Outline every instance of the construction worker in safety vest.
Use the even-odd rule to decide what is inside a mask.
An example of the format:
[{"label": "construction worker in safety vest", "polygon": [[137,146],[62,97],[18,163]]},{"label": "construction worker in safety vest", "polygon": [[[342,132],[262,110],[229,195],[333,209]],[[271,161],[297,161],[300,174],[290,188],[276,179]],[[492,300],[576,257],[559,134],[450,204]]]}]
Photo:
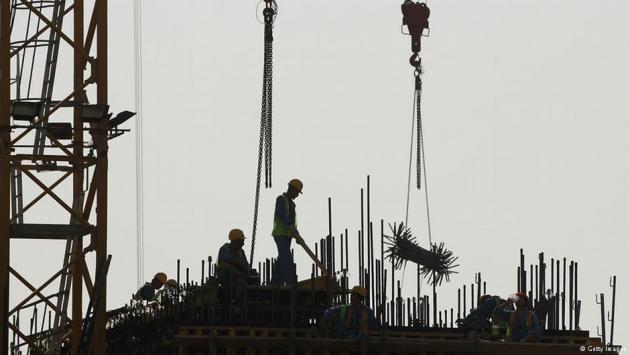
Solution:
[{"label": "construction worker in safety vest", "polygon": [[164,272],[159,272],[154,275],[154,277],[151,282],[146,282],[143,286],[138,289],[133,298],[137,301],[153,301],[157,290],[161,289],[163,285],[167,282],[167,276]]},{"label": "construction worker in safety vest", "polygon": [[302,239],[297,228],[295,207],[294,199],[302,193],[303,183],[298,179],[292,179],[288,184],[288,188],[286,192],[276,198],[272,235],[278,250],[278,255],[275,265],[271,283],[276,285],[289,284],[293,284],[295,280],[294,260],[291,251],[291,243],[293,238],[296,238],[300,243]]},{"label": "construction worker in safety vest", "polygon": [[[520,292],[511,296],[503,303],[497,306],[492,314],[499,319],[508,322],[508,340],[518,342],[535,342],[539,341],[542,334],[542,329],[535,313],[530,310],[528,296],[524,293]],[[517,309],[512,311],[506,309],[506,307],[510,307],[513,303]]]},{"label": "construction worker in safety vest", "polygon": [[354,286],[351,292],[351,304],[332,307],[326,310],[320,321],[320,329],[323,336],[338,338],[348,338],[358,340],[367,340],[368,334],[368,329],[378,327],[378,322],[374,316],[373,311],[363,303],[367,294],[367,290],[360,286]]}]

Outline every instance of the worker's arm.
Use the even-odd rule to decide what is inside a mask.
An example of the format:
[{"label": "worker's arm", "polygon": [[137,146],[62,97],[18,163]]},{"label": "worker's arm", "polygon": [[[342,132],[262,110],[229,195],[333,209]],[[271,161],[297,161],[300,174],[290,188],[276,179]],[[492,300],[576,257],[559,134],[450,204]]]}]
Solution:
[{"label": "worker's arm", "polygon": [[505,307],[506,307],[511,303],[513,303],[509,300],[507,300],[495,308],[492,314],[493,318],[497,318],[504,321],[509,321],[510,316],[512,312],[506,311],[505,312]]}]

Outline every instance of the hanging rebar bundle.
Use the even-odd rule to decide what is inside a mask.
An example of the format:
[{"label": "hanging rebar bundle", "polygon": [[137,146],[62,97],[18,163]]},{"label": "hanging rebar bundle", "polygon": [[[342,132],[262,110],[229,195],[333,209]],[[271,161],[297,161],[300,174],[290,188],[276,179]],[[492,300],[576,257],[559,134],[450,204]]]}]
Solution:
[{"label": "hanging rebar bundle", "polygon": [[450,282],[450,275],[457,272],[453,269],[460,265],[455,263],[458,258],[449,250],[444,247],[444,243],[436,244],[432,244],[432,251],[427,250],[418,245],[416,239],[412,235],[410,229],[402,223],[398,225],[389,225],[392,232],[391,236],[385,235],[387,247],[386,252],[387,257],[392,261],[395,268],[399,270],[405,262],[412,262],[421,266],[420,273],[422,277],[427,278],[430,283],[434,285],[439,285],[445,280]]}]

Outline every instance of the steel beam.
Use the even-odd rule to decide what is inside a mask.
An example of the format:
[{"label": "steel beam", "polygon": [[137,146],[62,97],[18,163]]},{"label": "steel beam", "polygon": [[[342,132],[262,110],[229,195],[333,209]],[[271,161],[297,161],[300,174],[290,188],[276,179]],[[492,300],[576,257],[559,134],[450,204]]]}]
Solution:
[{"label": "steel beam", "polygon": [[11,143],[9,126],[10,122],[10,44],[10,0],[0,0],[0,199],[0,319],[0,354],[7,355],[9,346],[8,330],[9,326],[9,268],[10,242],[10,165]]},{"label": "steel beam", "polygon": [[[105,265],[107,254],[107,210],[108,202],[107,198],[108,188],[107,180],[108,166],[108,143],[106,132],[98,132],[95,138],[97,145],[97,168],[98,173],[96,177],[97,189],[96,217],[97,223],[96,242],[96,275],[99,275]],[[108,6],[108,0],[96,0],[95,5],[97,29],[96,31],[97,37],[96,47],[97,51],[96,66],[97,104],[108,104],[108,48],[107,44],[108,38],[108,20],[107,16]],[[95,355],[106,355],[106,344],[105,329],[107,318],[106,314],[107,296],[107,283],[105,278],[101,291],[101,298],[95,310],[95,333],[93,350]],[[104,120],[100,124],[105,130],[107,124]]]},{"label": "steel beam", "polygon": [[[85,262],[81,256],[80,260],[73,265],[72,270],[72,323],[71,327],[73,336],[71,340],[72,348],[72,354],[77,354],[80,345],[83,311],[82,307],[83,299],[83,275],[88,271],[83,269]],[[84,43],[83,39],[84,33],[84,4],[83,0],[75,0],[74,21],[74,75],[74,92],[80,91],[84,79],[83,70],[86,64],[86,55],[83,47]],[[83,217],[83,168],[75,166],[73,174],[73,209],[76,214]],[[83,155],[83,130],[77,128],[84,127],[80,116],[81,108],[75,104],[73,111],[74,142],[73,155],[78,161]],[[72,244],[72,254],[78,257],[78,253],[83,249],[82,237],[75,237]],[[81,224],[81,219],[72,218],[70,223],[77,224]],[[77,95],[78,99],[84,95]]]}]

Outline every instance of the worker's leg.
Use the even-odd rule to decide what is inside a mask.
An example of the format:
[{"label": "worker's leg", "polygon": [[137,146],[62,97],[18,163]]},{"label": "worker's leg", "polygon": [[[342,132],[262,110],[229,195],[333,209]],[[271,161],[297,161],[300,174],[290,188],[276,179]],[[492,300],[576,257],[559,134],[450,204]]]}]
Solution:
[{"label": "worker's leg", "polygon": [[292,238],[285,236],[274,236],[278,251],[278,257],[274,269],[274,277],[272,281],[273,284],[280,285],[286,283],[290,283],[293,279],[293,259],[290,251],[290,247]]}]

